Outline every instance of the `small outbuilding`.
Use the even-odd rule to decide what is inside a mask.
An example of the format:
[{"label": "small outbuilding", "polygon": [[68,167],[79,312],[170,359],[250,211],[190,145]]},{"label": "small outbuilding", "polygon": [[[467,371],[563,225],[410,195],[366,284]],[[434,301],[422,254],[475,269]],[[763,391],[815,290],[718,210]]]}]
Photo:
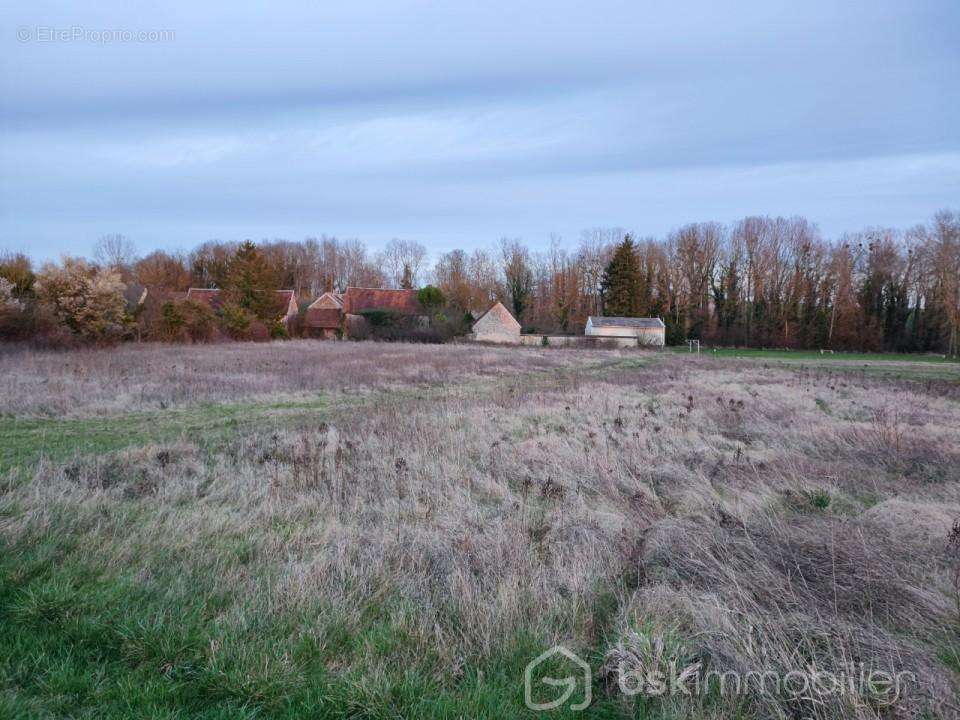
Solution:
[{"label": "small outbuilding", "polygon": [[324,339],[333,339],[343,330],[343,297],[338,293],[329,291],[324,293],[311,304],[307,308],[305,323],[307,330],[310,335]]},{"label": "small outbuilding", "polygon": [[481,342],[485,342],[505,344],[521,344],[521,326],[502,303],[497,302],[473,324],[472,329],[474,339]]},{"label": "small outbuilding", "polygon": [[659,318],[608,317],[596,316],[589,316],[585,328],[585,336],[620,338],[636,338],[638,346],[657,346],[661,347],[665,345],[665,323]]}]

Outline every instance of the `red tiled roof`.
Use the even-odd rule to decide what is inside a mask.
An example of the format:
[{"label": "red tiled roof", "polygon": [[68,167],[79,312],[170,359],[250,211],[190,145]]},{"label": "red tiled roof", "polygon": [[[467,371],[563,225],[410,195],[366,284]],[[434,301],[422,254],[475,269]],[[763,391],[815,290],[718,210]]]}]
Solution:
[{"label": "red tiled roof", "polygon": [[186,300],[205,304],[214,310],[219,308],[222,303],[219,289],[191,288],[187,291]]},{"label": "red tiled roof", "polygon": [[366,311],[388,311],[412,315],[419,315],[423,312],[419,303],[416,290],[365,288],[348,287],[343,296],[343,309],[345,314],[357,314]]}]

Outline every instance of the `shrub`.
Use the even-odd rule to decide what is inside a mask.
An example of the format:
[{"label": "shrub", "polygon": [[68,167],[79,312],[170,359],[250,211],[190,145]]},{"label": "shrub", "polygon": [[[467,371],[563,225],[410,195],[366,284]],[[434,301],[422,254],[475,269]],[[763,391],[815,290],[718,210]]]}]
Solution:
[{"label": "shrub", "polygon": [[81,259],[65,258],[62,265],[47,264],[41,271],[34,286],[40,303],[48,308],[56,321],[76,335],[88,340],[103,340],[118,339],[125,333],[127,322],[123,292],[125,287],[117,273],[93,267]]},{"label": "shrub", "polygon": [[255,342],[265,342],[271,340],[271,331],[269,326],[263,321],[256,318],[251,319],[251,320],[246,338]]},{"label": "shrub", "polygon": [[235,340],[245,340],[250,338],[250,324],[253,320],[253,316],[241,307],[235,303],[224,303],[220,310],[220,326],[227,335]]},{"label": "shrub", "polygon": [[254,318],[251,314],[235,303],[229,302],[222,305],[220,313],[221,321],[221,325],[225,333],[230,337],[234,339],[251,339],[251,324]]},{"label": "shrub", "polygon": [[372,329],[397,327],[403,325],[408,317],[402,314],[393,311],[383,310],[369,310],[359,313],[369,324]]},{"label": "shrub", "polygon": [[160,319],[160,333],[163,339],[168,340],[174,340],[178,339],[185,324],[186,320],[180,306],[172,302],[166,302],[161,306]]},{"label": "shrub", "polygon": [[215,317],[211,309],[205,304],[192,301],[185,301],[182,305],[186,322],[185,327],[191,341],[199,341],[208,340],[212,335],[215,329]]},{"label": "shrub", "polygon": [[22,300],[33,296],[33,286],[37,277],[32,270],[31,263],[28,257],[21,253],[14,254],[6,253],[0,256],[0,277],[9,282],[12,296],[17,299]]},{"label": "shrub", "polygon": [[24,303],[16,298],[14,294],[15,286],[4,277],[0,277],[0,338],[9,339],[19,339],[27,334],[28,326]]},{"label": "shrub", "polygon": [[426,325],[420,316],[412,316],[390,311],[375,310],[377,311],[366,311],[355,316],[348,316],[348,332],[350,337],[356,339],[372,338],[383,341],[430,343],[443,343],[451,339],[455,333],[444,316],[438,316],[431,325]]},{"label": "shrub", "polygon": [[820,488],[808,493],[808,499],[811,506],[818,510],[825,510],[831,505],[831,496],[827,490]]},{"label": "shrub", "polygon": [[210,339],[215,329],[215,318],[209,307],[204,304],[188,300],[183,302],[165,301],[160,307],[156,320],[151,312],[147,310],[146,329],[147,338],[173,342],[177,341],[202,342]]},{"label": "shrub", "polygon": [[346,336],[352,339],[362,340],[370,337],[371,331],[371,326],[367,318],[361,315],[348,314],[345,319],[345,326]]},{"label": "shrub", "polygon": [[444,294],[440,289],[432,285],[428,285],[419,290],[417,296],[420,304],[428,314],[430,314],[444,305],[446,301]]}]

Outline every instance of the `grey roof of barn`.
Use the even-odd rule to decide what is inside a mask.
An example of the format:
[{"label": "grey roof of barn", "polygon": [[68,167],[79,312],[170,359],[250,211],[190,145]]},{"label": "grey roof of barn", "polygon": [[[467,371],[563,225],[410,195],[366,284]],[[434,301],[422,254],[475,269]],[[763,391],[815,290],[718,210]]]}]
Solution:
[{"label": "grey roof of barn", "polygon": [[658,329],[665,328],[663,321],[659,318],[610,317],[596,316],[589,316],[588,321],[595,327],[618,327],[648,329]]}]

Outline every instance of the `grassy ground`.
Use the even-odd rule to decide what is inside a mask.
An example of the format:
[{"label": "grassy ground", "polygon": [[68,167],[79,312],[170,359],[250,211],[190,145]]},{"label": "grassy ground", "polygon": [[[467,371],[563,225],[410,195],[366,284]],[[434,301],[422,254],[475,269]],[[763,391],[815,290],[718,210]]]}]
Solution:
[{"label": "grassy ground", "polygon": [[[934,380],[816,371],[788,364],[651,353],[449,349],[389,345],[389,368],[376,363],[377,346],[311,343],[219,348],[189,348],[197,368],[176,367],[137,351],[120,358],[95,353],[0,359],[29,372],[4,382],[11,397],[0,424],[5,480],[0,483],[0,717],[201,718],[306,717],[355,718],[594,717],[598,718],[957,717],[960,625],[953,579],[960,557],[949,531],[960,514],[960,385],[949,377]],[[851,657],[872,667],[912,672],[916,676],[894,700],[874,688],[818,701],[764,692],[631,699],[618,690],[613,667],[702,666],[704,670],[840,671]],[[529,661],[559,642],[591,664],[593,704],[583,712],[534,713],[523,705],[523,672]],[[84,388],[66,405],[55,390],[75,376]],[[555,658],[536,677],[564,677],[569,669]],[[136,381],[138,361],[163,377]],[[349,350],[360,354],[347,371],[337,372]]]},{"label": "grassy ground", "polygon": [[[788,350],[741,348],[703,348],[700,354],[721,358],[758,359],[828,362],[836,361],[873,362],[897,362],[949,364],[958,365],[960,361],[943,355],[931,354],[873,353],[840,352],[824,353],[814,350]],[[670,351],[681,354],[690,354],[689,347],[671,347]]]},{"label": "grassy ground", "polygon": [[[486,396],[504,386],[502,379],[481,373],[465,376],[453,384],[432,378],[403,385],[393,384],[383,388],[358,382],[356,386],[318,392],[311,385],[297,393],[279,393],[286,399],[278,400],[259,389],[248,394],[258,401],[214,403],[205,394],[176,403],[158,400],[167,409],[124,412],[113,407],[106,415],[91,407],[80,417],[51,417],[33,412],[0,416],[0,475],[32,470],[39,462],[59,463],[89,455],[108,453],[132,446],[180,440],[215,446],[244,432],[270,432],[315,425],[362,408],[429,402],[449,396],[452,391],[459,396]],[[654,359],[650,356],[577,356],[567,353],[562,362],[540,363],[537,355],[527,355],[528,365],[514,371],[506,385],[533,387],[586,372],[595,375],[614,369],[637,367]],[[483,369],[488,372],[500,356],[492,353]],[[323,373],[318,380],[329,380],[329,373]],[[36,403],[36,395],[26,402]]]},{"label": "grassy ground", "polygon": [[132,413],[117,416],[84,418],[30,418],[0,417],[0,437],[4,441],[0,451],[0,473],[32,468],[38,462],[61,463],[68,459],[107,453],[131,446],[193,438],[198,443],[209,443],[233,436],[242,429],[279,427],[292,418],[322,417],[330,403],[321,398],[312,401],[271,403],[208,404],[186,409],[182,408],[160,411]]},{"label": "grassy ground", "polygon": [[[793,365],[816,372],[852,373],[913,381],[939,381],[960,382],[960,361],[941,355],[923,354],[869,353],[846,353],[822,354],[818,351],[773,350],[757,349],[715,348],[702,350],[700,355],[718,360],[760,361]],[[688,348],[674,347],[669,350],[679,355],[690,355]]]}]

